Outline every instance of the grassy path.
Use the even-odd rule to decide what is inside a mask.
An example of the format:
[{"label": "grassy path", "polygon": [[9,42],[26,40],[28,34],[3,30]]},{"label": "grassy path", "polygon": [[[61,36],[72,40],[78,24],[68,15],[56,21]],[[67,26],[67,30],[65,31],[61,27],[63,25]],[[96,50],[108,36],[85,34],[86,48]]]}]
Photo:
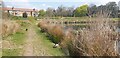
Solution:
[{"label": "grassy path", "polygon": [[38,39],[37,37],[35,42],[34,43],[35,48],[36,46],[36,51],[37,55],[36,53],[37,57],[38,55],[45,56],[63,56],[64,54],[61,50],[60,48],[53,48],[53,43],[49,40],[48,36],[47,38],[45,33],[41,33],[40,30],[41,29],[35,26],[34,29],[35,27],[34,31],[35,29]]},{"label": "grassy path", "polygon": [[32,26],[31,26],[27,29],[29,29],[26,34],[26,38],[24,46],[24,51],[23,56],[34,56],[33,49],[33,41],[35,37],[35,33],[32,29]]},{"label": "grassy path", "polygon": [[31,23],[31,26],[30,24],[28,30],[26,34],[26,38],[24,47],[24,51],[23,56],[60,56],[65,55],[61,52],[60,48],[53,48],[53,43],[49,40],[48,39],[45,34],[40,32],[40,30],[35,24]]},{"label": "grassy path", "polygon": [[[18,33],[9,36],[5,38],[4,38],[3,42],[3,46],[2,51],[3,49],[2,53],[3,51],[3,56],[61,56],[65,54],[60,50],[62,49],[58,48],[53,48],[53,43],[47,38],[45,33],[41,33],[40,30],[35,23],[31,23],[25,27],[21,27],[22,29],[22,31],[20,32],[16,32]],[[28,28],[28,31],[25,31],[25,28]]]}]

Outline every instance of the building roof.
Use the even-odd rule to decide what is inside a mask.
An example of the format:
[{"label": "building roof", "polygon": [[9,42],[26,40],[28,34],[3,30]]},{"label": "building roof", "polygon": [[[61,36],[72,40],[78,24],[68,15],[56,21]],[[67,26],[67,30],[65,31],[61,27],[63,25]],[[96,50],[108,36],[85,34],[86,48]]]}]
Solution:
[{"label": "building roof", "polygon": [[7,8],[9,7],[5,7],[1,9],[5,10],[9,10],[20,11],[39,11],[35,9],[36,10],[32,9],[22,8],[11,8],[13,7],[9,8],[11,7]]}]

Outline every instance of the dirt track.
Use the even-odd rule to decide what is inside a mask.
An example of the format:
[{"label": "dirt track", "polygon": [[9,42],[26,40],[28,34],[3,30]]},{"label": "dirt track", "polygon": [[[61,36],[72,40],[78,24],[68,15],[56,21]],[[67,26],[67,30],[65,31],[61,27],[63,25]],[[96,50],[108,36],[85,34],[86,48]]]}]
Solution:
[{"label": "dirt track", "polygon": [[40,41],[37,41],[41,38],[38,37],[38,33],[37,35],[34,28],[34,25],[30,25],[27,31],[25,32],[27,32],[26,35],[26,40],[24,46],[23,50],[24,48],[23,56],[43,56],[50,55],[46,52],[49,52],[45,50]]},{"label": "dirt track", "polygon": [[32,26],[30,26],[28,31],[25,32],[27,32],[26,35],[26,42],[24,48],[24,54],[22,55],[27,56],[34,56],[33,47],[33,41],[35,37],[35,31],[33,31]]}]

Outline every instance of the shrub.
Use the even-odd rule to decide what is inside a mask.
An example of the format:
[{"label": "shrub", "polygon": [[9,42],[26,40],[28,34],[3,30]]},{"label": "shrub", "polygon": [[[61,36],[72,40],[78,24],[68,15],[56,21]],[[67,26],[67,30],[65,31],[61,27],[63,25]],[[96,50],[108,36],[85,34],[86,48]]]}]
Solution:
[{"label": "shrub", "polygon": [[51,40],[55,43],[60,43],[60,42],[62,38],[64,33],[63,34],[63,30],[62,26],[58,25],[51,24],[47,23],[50,21],[46,20],[44,20],[40,21],[40,23],[38,25],[38,27],[40,27],[43,33],[44,32],[48,33],[48,36],[51,37],[52,35],[52,39]]},{"label": "shrub", "polygon": [[86,28],[81,30],[77,30],[76,32],[72,29],[68,29],[64,31],[63,27],[59,25],[55,24],[57,25],[50,23],[52,24],[47,23],[50,22],[46,20],[42,20],[38,25],[40,28],[46,30],[44,31],[48,33],[48,34],[53,36],[53,42],[58,43],[59,43],[62,48],[67,55],[74,56],[116,56],[118,54],[115,47],[116,41],[118,37],[117,34],[119,33],[115,32],[116,26],[117,25],[115,25],[111,23],[110,24],[111,20],[110,18],[106,18],[102,17],[102,15],[99,16],[101,17],[92,18],[91,20],[91,17],[89,21],[92,21],[92,23],[88,23],[89,27],[90,28]]},{"label": "shrub", "polygon": [[24,19],[20,16],[10,16],[11,20],[22,20]]},{"label": "shrub", "polygon": [[53,35],[54,41],[54,43],[60,43],[61,41],[62,38],[63,40],[63,36],[64,32],[63,34],[63,28],[61,26],[57,25],[53,26],[53,29],[52,29],[50,34]]},{"label": "shrub", "polygon": [[42,32],[47,32],[47,29],[48,25],[46,20],[42,20],[38,23],[38,27],[40,27]]},{"label": "shrub", "polygon": [[111,20],[107,18],[100,17],[96,17],[98,18],[94,18],[96,19],[92,21],[95,21],[95,23],[91,23],[90,26],[90,27],[88,30],[87,28],[82,30],[79,30],[76,36],[72,37],[70,38],[72,39],[66,38],[64,39],[69,39],[70,41],[69,43],[71,44],[65,43],[67,46],[66,48],[68,48],[69,52],[70,55],[73,56],[116,56],[117,54],[116,50],[115,49],[115,45],[114,45],[117,37],[117,32],[115,32],[115,28],[114,28],[115,26],[113,24],[109,23]]},{"label": "shrub", "polygon": [[4,22],[3,20],[2,27],[2,35],[3,37],[7,36],[11,34],[13,34],[19,30],[20,26],[19,24],[18,24],[14,21],[5,20]]}]

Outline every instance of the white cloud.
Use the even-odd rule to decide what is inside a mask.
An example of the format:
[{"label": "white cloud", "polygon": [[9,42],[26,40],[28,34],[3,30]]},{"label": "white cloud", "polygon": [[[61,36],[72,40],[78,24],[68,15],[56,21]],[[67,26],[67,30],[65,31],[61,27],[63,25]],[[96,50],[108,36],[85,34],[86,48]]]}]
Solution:
[{"label": "white cloud", "polygon": [[42,4],[42,6],[46,6],[46,4]]},{"label": "white cloud", "polygon": [[42,4],[43,7],[53,7],[51,6],[46,4]]}]

